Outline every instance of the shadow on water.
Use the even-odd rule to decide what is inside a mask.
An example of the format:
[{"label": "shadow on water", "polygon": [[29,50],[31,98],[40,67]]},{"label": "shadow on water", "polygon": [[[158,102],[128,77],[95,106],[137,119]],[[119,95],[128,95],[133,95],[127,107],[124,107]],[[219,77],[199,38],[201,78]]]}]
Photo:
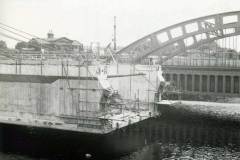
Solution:
[{"label": "shadow on water", "polygon": [[[238,122],[233,121],[229,121],[226,119],[217,119],[206,117],[200,115],[180,114],[167,111],[167,113],[157,118],[152,118],[138,124],[134,124],[124,129],[120,129],[110,134],[104,136],[88,134],[81,134],[72,132],[60,131],[45,129],[40,129],[10,125],[1,125],[1,149],[3,153],[10,153],[27,155],[34,158],[28,160],[48,159],[59,160],[97,159],[132,160],[149,160],[172,159],[178,159],[182,158],[189,159],[240,159],[240,151],[239,147],[240,141],[240,126]],[[86,153],[89,153],[93,156],[86,158]]]},{"label": "shadow on water", "polygon": [[143,148],[127,156],[123,156],[120,160],[139,160],[182,159],[197,159],[202,160],[209,159],[214,160],[223,159],[221,160],[230,159],[240,159],[240,146],[239,148],[240,140],[240,124],[238,120],[234,120],[230,118],[223,117],[217,118],[206,115],[195,113],[190,113],[173,110],[168,109],[163,111],[162,116],[156,119],[153,119],[149,122],[145,122],[145,131],[141,134],[144,134],[145,140],[147,143]]}]

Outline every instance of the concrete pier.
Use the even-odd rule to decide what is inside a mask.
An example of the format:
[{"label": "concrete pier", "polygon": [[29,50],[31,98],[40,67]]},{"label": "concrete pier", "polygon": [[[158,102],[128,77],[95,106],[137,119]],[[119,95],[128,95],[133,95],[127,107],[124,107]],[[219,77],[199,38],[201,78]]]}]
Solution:
[{"label": "concrete pier", "polygon": [[[136,66],[128,65],[109,65],[104,68],[107,74],[107,78],[112,88],[111,94],[102,87],[98,79],[97,72],[99,66],[83,65],[79,65],[79,61],[68,59],[61,60],[57,59],[49,60],[23,60],[16,63],[12,60],[0,60],[0,123],[23,125],[36,127],[40,127],[91,133],[105,134],[149,118],[155,115],[153,108],[155,89],[156,86],[150,85],[146,77],[151,77],[149,72],[134,71]],[[120,98],[117,102],[112,102],[110,96],[116,95]]]}]

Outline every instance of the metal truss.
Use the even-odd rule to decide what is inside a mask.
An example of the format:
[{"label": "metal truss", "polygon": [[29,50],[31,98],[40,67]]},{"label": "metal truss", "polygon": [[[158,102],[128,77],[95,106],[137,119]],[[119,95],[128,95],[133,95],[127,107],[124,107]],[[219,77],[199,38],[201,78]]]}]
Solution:
[{"label": "metal truss", "polygon": [[[228,37],[235,36],[240,34],[240,11],[234,12],[227,12],[218,14],[210,15],[203,17],[197,18],[179,23],[162,29],[148,35],[132,43],[116,53],[120,56],[127,54],[132,58],[129,58],[132,63],[139,63],[143,59],[151,55],[156,55],[164,59],[164,61],[177,55],[189,49],[193,49],[216,40],[222,39]],[[165,51],[170,47],[170,53]]]}]

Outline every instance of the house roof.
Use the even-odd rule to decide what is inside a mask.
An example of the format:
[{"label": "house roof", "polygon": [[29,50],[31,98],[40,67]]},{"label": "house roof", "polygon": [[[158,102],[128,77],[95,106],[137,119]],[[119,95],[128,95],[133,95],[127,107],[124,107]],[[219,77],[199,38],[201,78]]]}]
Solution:
[{"label": "house roof", "polygon": [[68,38],[64,37],[59,37],[61,38],[50,38],[46,39],[47,41],[54,42],[63,41],[67,42],[67,41],[71,43],[74,42]]},{"label": "house roof", "polygon": [[69,38],[63,37],[59,37],[61,38],[49,38],[45,39],[41,38],[32,38],[34,39],[30,40],[30,42],[32,41],[36,41],[37,43],[44,44],[49,44],[53,43],[61,45],[65,44],[63,45],[82,45],[81,43],[75,40],[70,40]]},{"label": "house roof", "polygon": [[75,40],[73,40],[72,45],[83,45],[81,43]]},{"label": "house roof", "polygon": [[34,38],[30,40],[30,42],[34,42],[34,41],[41,44],[51,44],[45,39],[38,38]]}]

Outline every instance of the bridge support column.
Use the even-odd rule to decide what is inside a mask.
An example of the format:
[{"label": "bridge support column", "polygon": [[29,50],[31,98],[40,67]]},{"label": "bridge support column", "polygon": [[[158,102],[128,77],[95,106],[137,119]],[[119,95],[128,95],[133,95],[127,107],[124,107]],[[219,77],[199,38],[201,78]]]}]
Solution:
[{"label": "bridge support column", "polygon": [[177,74],[177,85],[179,89],[181,89],[180,76],[180,74]]},{"label": "bridge support column", "polygon": [[217,93],[223,93],[223,76],[219,75],[217,77],[217,84],[218,82],[217,87]]},{"label": "bridge support column", "polygon": [[206,91],[207,93],[210,92],[210,75],[206,75],[207,77],[207,90]]},{"label": "bridge support column", "polygon": [[226,77],[225,75],[226,85],[225,92],[227,93],[231,93],[231,87],[232,89],[231,84],[231,76],[227,75]]},{"label": "bridge support column", "polygon": [[193,90],[192,85],[193,87],[192,83],[192,79],[194,79],[191,77],[194,77],[190,74],[188,74],[187,77],[187,91],[191,91],[192,92]]},{"label": "bridge support column", "polygon": [[230,76],[231,82],[231,94],[235,93],[234,92],[234,76]]},{"label": "bridge support column", "polygon": [[239,86],[240,88],[239,84],[239,80],[240,82],[239,76],[233,76],[234,85],[233,83],[234,86],[233,89],[234,94],[239,94]]},{"label": "bridge support column", "polygon": [[173,84],[173,74],[170,73],[169,76],[171,84],[172,82]]},{"label": "bridge support column", "polygon": [[218,76],[216,74],[214,78],[215,78],[215,93],[219,92],[218,91]]},{"label": "bridge support column", "polygon": [[180,90],[183,91],[185,90],[185,75],[184,74],[180,74]]},{"label": "bridge support column", "polygon": [[192,78],[192,91],[195,92],[195,75],[193,73]]},{"label": "bridge support column", "polygon": [[238,82],[239,86],[238,90],[239,92],[238,93],[240,94],[240,76],[238,76],[238,80],[239,80]]},{"label": "bridge support column", "polygon": [[213,75],[209,75],[209,79],[210,83],[209,81],[210,85],[209,88],[209,92],[215,92],[215,76]]},{"label": "bridge support column", "polygon": [[202,75],[202,92],[207,92],[207,75]]},{"label": "bridge support column", "polygon": [[184,84],[185,82],[184,86],[184,90],[187,91],[187,76],[188,75],[184,74]]},{"label": "bridge support column", "polygon": [[227,76],[223,75],[223,93],[226,93],[226,77]]},{"label": "bridge support column", "polygon": [[200,88],[199,87],[199,92],[202,92],[202,75],[199,75],[199,86]]},{"label": "bridge support column", "polygon": [[239,86],[238,90],[239,92],[238,93],[240,94],[240,76],[238,76],[238,80],[239,80],[238,82]]}]

